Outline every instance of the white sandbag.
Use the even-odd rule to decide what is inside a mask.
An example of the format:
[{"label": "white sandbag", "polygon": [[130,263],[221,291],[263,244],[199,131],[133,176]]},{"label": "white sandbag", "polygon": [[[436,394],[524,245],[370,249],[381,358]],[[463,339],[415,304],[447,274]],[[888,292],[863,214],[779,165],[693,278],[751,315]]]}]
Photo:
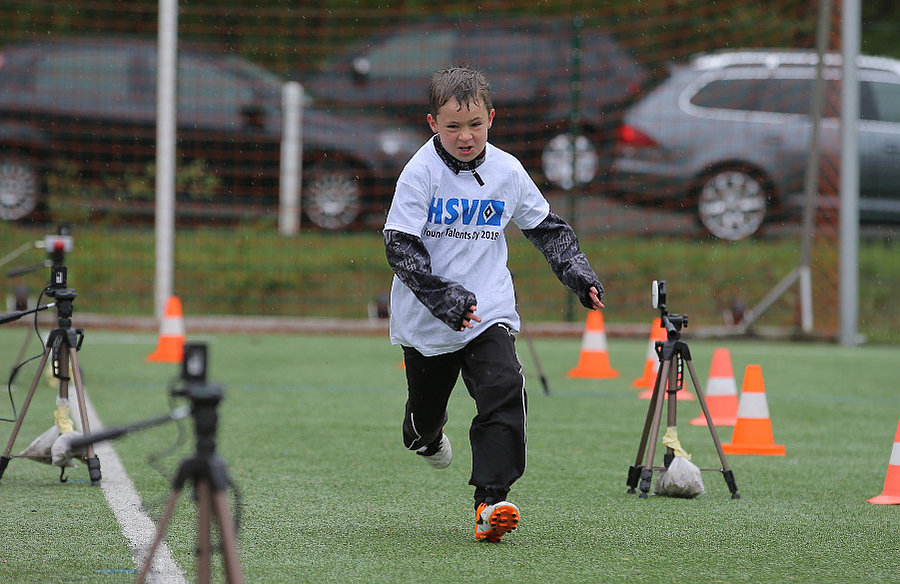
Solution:
[{"label": "white sandbag", "polygon": [[54,412],[55,424],[33,441],[18,456],[46,464],[50,464],[62,467],[69,467],[76,466],[72,459],[78,457],[83,458],[83,449],[79,449],[79,452],[70,452],[70,441],[83,434],[74,430],[74,423],[70,414],[70,405],[78,418],[78,405],[77,400],[70,403],[67,398],[58,397],[56,401],[57,407]]},{"label": "white sandbag", "polygon": [[656,481],[654,493],[658,495],[688,498],[694,497],[704,492],[704,488],[700,469],[690,461],[690,454],[683,449],[678,439],[676,427],[669,426],[663,438],[663,444],[672,449],[675,456],[668,468],[661,471]]},{"label": "white sandbag", "polygon": [[685,457],[676,455],[667,469],[661,471],[656,481],[654,493],[659,495],[688,498],[692,498],[704,492],[704,488],[700,469]]},{"label": "white sandbag", "polygon": [[82,432],[72,431],[60,435],[53,444],[51,448],[51,464],[56,466],[65,467],[73,467],[76,465],[72,458],[77,458],[84,459],[86,446],[75,450],[71,449],[71,441],[82,436]]},{"label": "white sandbag", "polygon": [[50,464],[52,460],[51,448],[60,435],[59,429],[55,424],[30,443],[26,448],[19,453],[18,456],[46,464]]}]

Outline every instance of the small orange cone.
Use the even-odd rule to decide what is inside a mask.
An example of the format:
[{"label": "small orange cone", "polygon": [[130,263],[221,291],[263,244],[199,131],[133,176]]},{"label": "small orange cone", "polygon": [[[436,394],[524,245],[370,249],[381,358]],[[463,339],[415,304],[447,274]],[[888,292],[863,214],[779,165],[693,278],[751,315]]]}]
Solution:
[{"label": "small orange cone", "polygon": [[774,444],[773,432],[769,415],[762,372],[760,365],[748,365],[745,370],[738,410],[736,424],[733,432],[731,444],[722,444],[723,451],[728,454],[745,454],[782,456],[786,454],[786,449],[784,445]]},{"label": "small orange cone", "polygon": [[[689,393],[684,385],[676,394],[676,399],[680,401],[692,401],[696,399],[693,394]],[[654,390],[655,378],[650,388],[643,391],[638,394],[638,398],[648,400],[652,398]],[[674,360],[673,365],[674,367]]]},{"label": "small orange cone", "polygon": [[[656,341],[651,336],[650,347],[656,360],[655,371],[645,390],[638,394],[639,399],[651,399],[653,395],[657,376],[659,372],[659,355],[655,352]],[[676,399],[680,401],[692,401],[696,399],[693,394],[689,393],[684,385],[681,390],[677,391],[676,395]],[[662,334],[658,340],[664,342],[668,339],[666,329],[661,326],[661,319],[655,319],[654,324],[660,327]],[[664,392],[668,382],[667,379],[664,383]],[[676,361],[673,358],[673,367]],[[646,370],[647,365],[645,365],[645,376]]]},{"label": "small orange cone", "polygon": [[635,379],[632,383],[632,387],[636,389],[652,389],[654,384],[659,367],[659,358],[655,350],[655,343],[658,341],[667,341],[667,331],[661,324],[661,319],[658,317],[653,320],[651,328],[648,347],[642,376]]},{"label": "small orange cone", "polygon": [[875,504],[900,504],[900,422],[898,422],[898,426],[888,466],[887,474],[885,480],[882,494],[878,496],[868,499],[868,502]]},{"label": "small orange cone", "polygon": [[[708,409],[712,418],[712,423],[717,426],[734,426],[737,420],[738,404],[738,394],[729,350],[725,348],[716,348],[713,354],[709,377],[707,383],[705,395]],[[690,425],[707,426],[706,417],[702,414],[690,421]]]},{"label": "small orange cone", "polygon": [[615,378],[619,375],[618,371],[611,368],[608,353],[603,317],[602,313],[598,310],[592,310],[588,313],[585,331],[583,335],[581,352],[577,366],[569,371],[569,377],[580,378]]},{"label": "small orange cone", "polygon": [[165,308],[165,312],[161,324],[160,333],[156,350],[147,356],[146,360],[152,362],[182,363],[185,339],[185,328],[181,303],[178,297],[173,296],[168,299]]}]

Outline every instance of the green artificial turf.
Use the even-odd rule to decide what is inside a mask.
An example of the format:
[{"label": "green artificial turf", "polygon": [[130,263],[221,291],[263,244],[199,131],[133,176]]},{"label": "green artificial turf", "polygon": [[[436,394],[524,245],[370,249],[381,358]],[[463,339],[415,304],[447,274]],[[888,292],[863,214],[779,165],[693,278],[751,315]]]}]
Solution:
[{"label": "green artificial turf", "polygon": [[[761,364],[775,441],[786,446],[786,457],[728,456],[742,498],[733,500],[720,473],[704,472],[706,492],[693,500],[625,494],[628,467],[634,463],[648,405],[630,385],[641,374],[648,341],[609,339],[609,355],[618,379],[569,379],[566,372],[578,362],[578,339],[532,339],[551,393],[543,394],[533,354],[521,340],[518,348],[529,379],[528,469],[509,496],[523,511],[520,527],[497,544],[475,543],[467,434],[474,407],[461,385],[451,400],[447,432],[453,442],[454,462],[446,471],[435,471],[401,447],[400,430],[405,387],[400,352],[381,337],[189,334],[189,340],[209,343],[209,380],[222,384],[226,395],[219,407],[218,449],[241,493],[239,551],[247,583],[428,582],[887,582],[900,580],[900,506],[873,506],[865,500],[881,493],[900,411],[895,348],[745,341],[689,341],[694,367],[705,384],[714,347],[730,349],[738,388],[747,364]],[[0,484],[0,581],[21,584],[56,582],[129,582],[137,567],[99,488],[90,486],[84,466],[68,471],[69,482],[60,484],[56,468],[14,458]],[[179,365],[144,362],[157,343],[154,334],[87,331],[79,357],[87,391],[106,427],[125,425],[163,413],[186,400],[169,397],[170,382],[178,377]],[[173,471],[194,449],[193,428],[185,422],[180,446],[170,454],[157,456],[179,443],[179,424],[171,423],[130,434],[113,444],[153,518],[161,516]],[[686,423],[700,412],[696,402],[679,402],[678,427],[681,443],[701,468],[719,466],[708,429]],[[167,535],[174,557],[193,582],[194,505],[184,494]],[[16,452],[51,425],[55,390],[42,378],[17,442]],[[25,327],[0,328],[0,350],[10,368],[25,337]],[[18,376],[14,396],[18,407],[35,372],[27,366]],[[0,417],[11,416],[5,394],[0,399]],[[0,439],[5,446],[13,424],[3,423]],[[225,581],[219,562],[215,564],[214,581]],[[722,442],[729,442],[732,428],[721,428]],[[36,340],[26,353],[40,351]]]}]

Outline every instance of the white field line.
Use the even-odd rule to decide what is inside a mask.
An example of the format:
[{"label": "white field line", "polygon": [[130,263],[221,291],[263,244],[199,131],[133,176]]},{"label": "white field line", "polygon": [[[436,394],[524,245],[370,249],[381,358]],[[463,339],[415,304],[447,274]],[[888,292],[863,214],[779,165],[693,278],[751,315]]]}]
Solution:
[{"label": "white field line", "polygon": [[[123,534],[128,541],[138,572],[144,567],[145,560],[156,534],[156,525],[145,511],[135,487],[110,442],[101,442],[94,445],[95,453],[101,464],[101,485],[104,495],[120,526]],[[174,560],[167,544],[164,540],[157,549],[146,582],[156,584],[187,584],[183,573]],[[91,431],[96,432],[102,430],[103,426],[89,398],[85,395],[86,408]],[[77,399],[70,400],[74,420],[80,420],[77,410]]]}]

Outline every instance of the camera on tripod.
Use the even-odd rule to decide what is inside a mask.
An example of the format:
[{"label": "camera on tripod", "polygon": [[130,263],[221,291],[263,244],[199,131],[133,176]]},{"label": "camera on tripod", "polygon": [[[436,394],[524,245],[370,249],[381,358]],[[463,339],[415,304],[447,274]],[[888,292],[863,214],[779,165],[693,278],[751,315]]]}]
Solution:
[{"label": "camera on tripod", "polygon": [[60,300],[73,300],[77,296],[75,291],[67,286],[67,270],[66,266],[59,265],[51,266],[50,282],[46,292],[47,296]]},{"label": "camera on tripod", "polygon": [[196,432],[198,440],[198,451],[207,454],[212,453],[215,448],[214,436],[217,428],[218,418],[216,409],[225,395],[221,385],[207,382],[208,354],[207,345],[203,343],[185,343],[181,370],[180,385],[171,391],[172,396],[189,399],[191,406],[191,413],[194,419]]},{"label": "camera on tripod", "polygon": [[653,280],[651,284],[651,306],[655,309],[660,309],[661,326],[667,329],[670,335],[679,333],[682,327],[687,327],[689,318],[687,314],[681,315],[668,313],[666,303],[667,295],[666,280]]}]

